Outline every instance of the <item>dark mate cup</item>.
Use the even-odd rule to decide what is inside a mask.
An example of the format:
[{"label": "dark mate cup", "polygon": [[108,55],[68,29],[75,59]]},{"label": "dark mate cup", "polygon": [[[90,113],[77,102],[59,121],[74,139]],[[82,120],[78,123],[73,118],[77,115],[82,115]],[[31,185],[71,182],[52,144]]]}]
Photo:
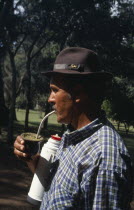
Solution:
[{"label": "dark mate cup", "polygon": [[38,151],[38,144],[39,142],[44,140],[45,139],[41,136],[38,136],[38,138],[36,138],[37,134],[35,133],[22,133],[21,136],[25,142],[25,152],[32,156],[35,155]]}]

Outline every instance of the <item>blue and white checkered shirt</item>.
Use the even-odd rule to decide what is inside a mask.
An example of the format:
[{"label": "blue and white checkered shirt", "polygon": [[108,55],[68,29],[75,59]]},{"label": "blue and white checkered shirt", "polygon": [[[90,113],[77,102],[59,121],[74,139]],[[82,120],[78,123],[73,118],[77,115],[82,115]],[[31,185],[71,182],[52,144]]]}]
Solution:
[{"label": "blue and white checkered shirt", "polygon": [[41,206],[41,210],[77,209],[84,210],[90,209],[97,210],[125,210],[129,209],[129,205],[131,197],[132,176],[131,169],[131,161],[129,155],[122,139],[115,130],[109,121],[105,117],[95,120],[91,123],[80,129],[72,132],[67,131],[63,136],[61,144],[56,156],[52,171],[53,175],[51,185],[49,191],[45,192],[43,200]]}]

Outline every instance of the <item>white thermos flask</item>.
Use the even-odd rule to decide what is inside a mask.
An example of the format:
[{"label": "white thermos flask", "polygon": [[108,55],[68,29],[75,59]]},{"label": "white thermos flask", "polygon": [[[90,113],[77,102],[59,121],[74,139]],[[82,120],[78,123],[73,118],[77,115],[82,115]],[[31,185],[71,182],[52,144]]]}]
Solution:
[{"label": "white thermos flask", "polygon": [[35,205],[40,205],[43,197],[44,191],[47,191],[48,187],[49,180],[48,182],[49,176],[50,166],[53,161],[58,148],[59,148],[60,140],[62,139],[57,135],[55,135],[50,138],[49,138],[47,143],[44,144],[41,151],[39,160],[37,165],[36,170],[34,174],[30,189],[27,198],[27,200],[31,203]]}]

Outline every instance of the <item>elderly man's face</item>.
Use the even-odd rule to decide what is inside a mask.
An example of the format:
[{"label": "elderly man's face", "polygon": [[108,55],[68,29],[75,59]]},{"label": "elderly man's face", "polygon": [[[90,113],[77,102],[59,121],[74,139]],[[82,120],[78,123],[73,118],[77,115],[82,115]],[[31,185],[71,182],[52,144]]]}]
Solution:
[{"label": "elderly man's face", "polygon": [[48,102],[52,104],[54,109],[55,110],[56,110],[57,117],[57,121],[60,123],[64,123],[67,124],[71,123],[73,115],[73,108],[74,104],[73,100],[71,96],[67,91],[63,82],[62,78],[55,77],[51,79],[50,86],[51,91],[50,96],[48,100]]}]

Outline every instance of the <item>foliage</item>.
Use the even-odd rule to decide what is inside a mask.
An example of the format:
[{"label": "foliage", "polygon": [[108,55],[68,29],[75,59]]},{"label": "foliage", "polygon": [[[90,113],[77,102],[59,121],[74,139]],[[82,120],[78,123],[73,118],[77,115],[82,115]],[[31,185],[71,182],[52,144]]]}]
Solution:
[{"label": "foliage", "polygon": [[[129,64],[133,63],[132,54],[133,50],[132,46],[133,42],[134,26],[133,18],[134,10],[134,5],[132,1],[115,1],[110,0],[110,1],[105,0],[99,1],[89,1],[85,0],[81,2],[80,0],[75,1],[73,0],[66,1],[66,0],[53,0],[49,1],[42,1],[42,5],[45,5],[49,11],[48,18],[48,22],[49,30],[53,30],[55,33],[54,39],[59,43],[61,49],[67,46],[81,46],[96,50],[101,56],[102,63],[101,64],[103,69],[113,72],[116,75],[122,75],[127,76],[132,74],[132,69]],[[112,11],[114,7],[116,11]]]},{"label": "foliage", "polygon": [[16,102],[16,108],[19,109],[25,109],[26,107],[26,99],[24,95],[23,94],[19,94],[21,95],[17,97]]},{"label": "foliage", "polygon": [[40,96],[38,102],[40,108],[39,109],[43,111],[46,111],[47,106],[47,102],[48,98],[47,96]]},{"label": "foliage", "polygon": [[125,124],[127,130],[129,130],[129,126],[132,125],[134,125],[134,88],[131,83],[130,83],[128,79],[124,78],[120,78],[116,77],[114,82],[113,91],[113,99],[111,103],[112,109],[111,117],[115,120],[121,122]]},{"label": "foliage", "polygon": [[[0,47],[4,61],[4,71],[3,75],[4,87],[4,93],[8,107],[13,107],[12,112],[13,117],[13,109],[15,109],[16,98],[17,96],[17,104],[21,102],[23,105],[23,99],[20,94],[25,94],[27,103],[27,122],[28,120],[28,111],[32,103],[32,107],[36,105],[38,101],[42,101],[41,104],[44,103],[42,99],[43,95],[48,95],[49,89],[49,81],[39,73],[42,71],[46,71],[52,68],[55,57],[62,48],[69,46],[77,46],[86,47],[97,51],[100,56],[101,64],[101,68],[108,71],[121,78],[125,78],[120,82],[116,80],[115,86],[116,92],[111,107],[108,107],[109,102],[105,101],[103,105],[108,111],[109,115],[111,115],[111,109],[113,117],[121,121],[134,121],[128,115],[120,112],[120,106],[128,106],[128,110],[132,109],[134,92],[132,80],[133,76],[134,60],[133,62],[134,42],[133,38],[134,32],[134,23],[133,19],[134,9],[134,3],[130,0],[126,1],[102,0],[91,1],[85,0],[51,0],[41,1],[13,0],[2,0],[1,3],[0,28]],[[123,104],[118,105],[119,97]]]},{"label": "foliage", "polygon": [[[48,96],[42,95],[38,95],[40,94],[36,95],[36,93],[32,98],[30,109],[34,109],[36,110],[45,112],[47,104]],[[16,102],[16,108],[19,109],[26,109],[26,98],[24,94],[21,94],[17,97]]]},{"label": "foliage", "polygon": [[104,100],[102,105],[102,109],[104,109],[106,113],[108,118],[111,118],[112,114],[112,108],[110,100]]}]

